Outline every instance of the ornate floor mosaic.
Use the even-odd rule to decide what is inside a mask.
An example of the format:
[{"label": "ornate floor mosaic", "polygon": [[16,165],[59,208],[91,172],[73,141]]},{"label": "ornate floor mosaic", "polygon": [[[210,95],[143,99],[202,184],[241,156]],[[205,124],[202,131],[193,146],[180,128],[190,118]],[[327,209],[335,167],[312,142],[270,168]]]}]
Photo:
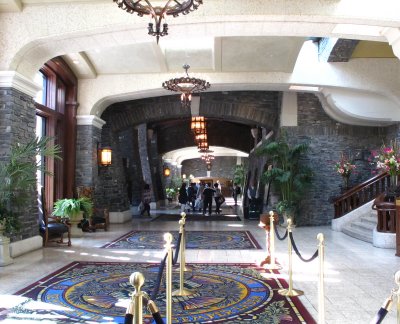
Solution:
[{"label": "ornate floor mosaic", "polygon": [[[173,297],[172,316],[172,323],[228,323],[232,324],[247,323],[258,324],[293,323],[303,323],[312,324],[316,323],[296,297],[291,298],[283,297],[277,293],[277,289],[286,288],[286,282],[276,278],[278,275],[249,264],[189,264],[192,271],[185,273],[185,287],[194,291],[192,296],[184,297]],[[28,297],[28,301],[17,307],[9,309],[7,313],[0,315],[0,320],[19,320],[23,322],[28,318],[52,319],[57,323],[123,323],[127,304],[133,289],[128,280],[131,273],[138,271],[145,275],[145,283],[141,289],[151,294],[158,272],[159,264],[131,263],[74,262],[15,294]],[[165,282],[163,281],[155,302],[160,309],[161,316],[165,316]],[[174,288],[179,288],[179,273],[173,272]],[[144,323],[152,323],[152,318],[145,312]],[[36,307],[28,307],[32,300],[40,301]]]},{"label": "ornate floor mosaic", "polygon": [[[261,247],[249,231],[186,231],[186,249],[222,249],[226,250],[241,249],[260,249]],[[102,246],[102,248],[117,249],[163,249],[165,242],[163,236],[165,232],[161,231],[131,231],[112,242]],[[179,233],[173,230],[172,234],[174,238],[174,243],[176,243],[178,238]]]}]

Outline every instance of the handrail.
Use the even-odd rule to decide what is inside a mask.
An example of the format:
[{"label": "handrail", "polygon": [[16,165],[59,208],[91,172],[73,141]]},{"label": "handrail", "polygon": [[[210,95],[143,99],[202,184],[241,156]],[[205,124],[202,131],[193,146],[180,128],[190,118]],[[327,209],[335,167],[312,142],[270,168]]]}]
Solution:
[{"label": "handrail", "polygon": [[377,175],[358,185],[344,192],[341,196],[337,197],[333,200],[334,206],[335,211],[334,218],[339,218],[351,211],[365,204],[375,198],[380,194],[384,192],[390,184],[390,175],[386,172]]}]

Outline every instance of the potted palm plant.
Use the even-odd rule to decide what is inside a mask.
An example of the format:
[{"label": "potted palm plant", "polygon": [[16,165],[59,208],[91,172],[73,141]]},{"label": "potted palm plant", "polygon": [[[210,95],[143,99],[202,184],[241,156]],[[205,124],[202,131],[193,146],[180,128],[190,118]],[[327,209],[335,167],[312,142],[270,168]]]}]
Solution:
[{"label": "potted palm plant", "polygon": [[81,222],[83,218],[90,218],[93,213],[93,203],[91,199],[87,197],[83,196],[79,198],[65,198],[57,200],[54,204],[52,215],[63,218],[68,218],[70,223],[72,224],[71,231],[71,237],[80,237],[84,235],[77,225]]},{"label": "potted palm plant", "polygon": [[306,143],[291,145],[287,142],[286,135],[282,134],[276,141],[266,142],[257,150],[257,154],[262,155],[267,155],[272,161],[272,168],[269,168],[262,176],[263,181],[270,182],[277,188],[280,194],[280,200],[276,206],[277,212],[283,216],[284,224],[289,216],[292,220],[295,223],[295,215],[298,210],[300,201],[306,189],[311,182],[312,176],[311,169],[301,164],[301,159],[307,151],[309,147]]},{"label": "potted palm plant", "polygon": [[51,138],[47,137],[31,139],[28,143],[21,145],[16,145],[12,146],[10,152],[0,163],[0,249],[0,266],[4,266],[13,263],[9,253],[9,237],[18,233],[21,225],[20,218],[26,209],[26,204],[34,195],[37,184],[36,172],[40,171],[46,174],[51,174],[45,169],[45,164],[41,163],[41,159],[37,159],[37,156],[57,158],[60,159],[60,146],[51,144]]},{"label": "potted palm plant", "polygon": [[7,159],[0,162],[0,237],[3,232],[7,236],[17,233],[20,227],[20,222],[18,214],[19,206],[23,206],[36,189],[37,182],[36,175],[36,171],[42,171],[46,174],[50,174],[46,169],[44,164],[35,158],[38,156],[55,158],[60,159],[60,146],[51,144],[52,139],[48,137],[34,138],[26,144],[22,145],[15,145],[11,147],[10,153]]}]

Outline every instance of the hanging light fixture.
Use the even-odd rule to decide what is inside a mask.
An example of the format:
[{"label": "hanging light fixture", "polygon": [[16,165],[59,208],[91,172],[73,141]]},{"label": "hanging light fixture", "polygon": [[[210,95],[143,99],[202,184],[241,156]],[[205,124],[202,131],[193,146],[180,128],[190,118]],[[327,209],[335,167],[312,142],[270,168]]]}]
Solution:
[{"label": "hanging light fixture", "polygon": [[209,150],[209,146],[207,141],[203,141],[198,143],[198,147],[199,151],[203,151],[201,152],[207,151]]},{"label": "hanging light fixture", "polygon": [[203,133],[198,133],[200,134],[195,135],[195,142],[198,143],[203,142],[207,142],[207,134],[205,130]]},{"label": "hanging light fixture", "polygon": [[169,80],[162,83],[164,89],[172,91],[181,93],[181,99],[182,107],[186,108],[190,108],[191,98],[193,93],[198,93],[196,92],[204,91],[210,87],[210,83],[204,80],[196,78],[189,77],[188,70],[191,67],[187,64],[183,65],[183,67],[185,70],[186,76],[178,78],[174,78]]},{"label": "hanging light fixture", "polygon": [[[168,25],[165,20],[167,15],[176,17],[180,14],[186,15],[195,10],[203,3],[203,0],[187,0],[181,1],[163,0],[164,5],[153,5],[150,0],[113,0],[118,6],[120,8],[131,14],[135,13],[139,16],[149,15],[155,21],[148,24],[148,34],[152,36],[156,36],[157,42],[158,43],[160,37],[168,35]],[[161,2],[152,0],[154,2]]]},{"label": "hanging light fixture", "polygon": [[206,129],[206,122],[204,116],[199,116],[197,117],[192,117],[191,126],[191,130],[195,135],[203,133]]}]

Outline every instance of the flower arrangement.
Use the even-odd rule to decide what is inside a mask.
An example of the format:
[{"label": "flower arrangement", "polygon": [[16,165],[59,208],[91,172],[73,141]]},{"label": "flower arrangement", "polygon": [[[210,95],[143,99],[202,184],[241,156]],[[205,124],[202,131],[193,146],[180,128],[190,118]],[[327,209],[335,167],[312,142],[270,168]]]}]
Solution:
[{"label": "flower arrangement", "polygon": [[342,176],[347,178],[350,177],[351,173],[356,169],[356,165],[352,163],[351,159],[342,154],[340,160],[336,162],[334,167],[335,167],[336,172]]},{"label": "flower arrangement", "polygon": [[378,152],[372,152],[377,168],[378,169],[384,172],[388,172],[392,176],[400,174],[400,149],[398,143],[393,140],[389,146],[383,145]]}]

